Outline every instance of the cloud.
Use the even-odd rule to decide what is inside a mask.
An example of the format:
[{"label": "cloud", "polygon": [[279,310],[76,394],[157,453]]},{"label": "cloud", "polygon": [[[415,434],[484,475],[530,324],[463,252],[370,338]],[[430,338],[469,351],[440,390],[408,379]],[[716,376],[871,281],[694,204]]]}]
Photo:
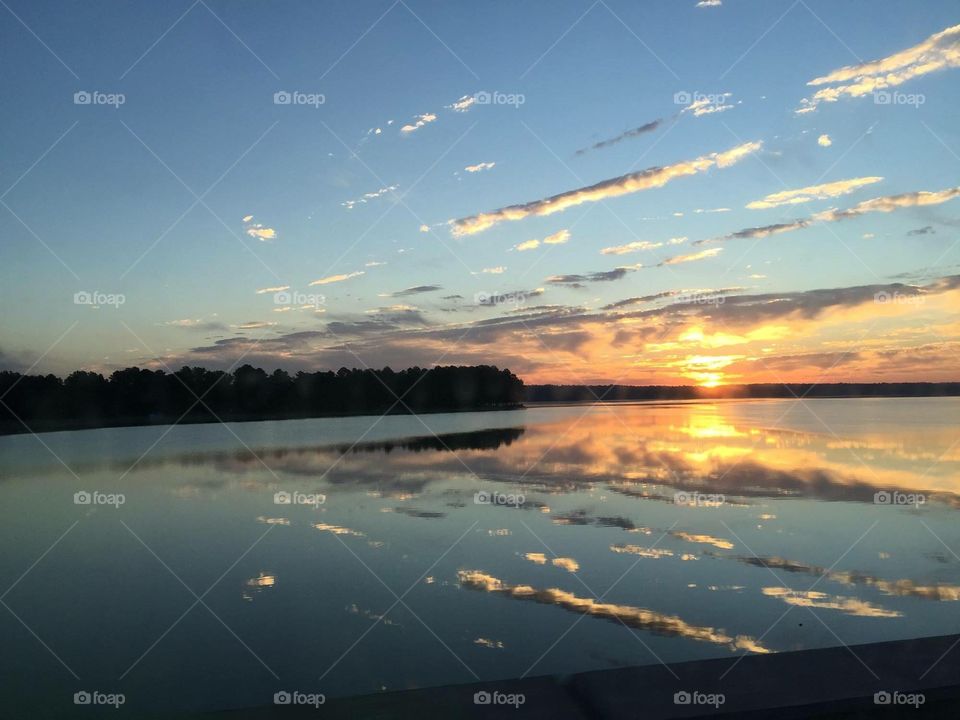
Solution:
[{"label": "cloud", "polygon": [[761,200],[750,202],[745,206],[749,209],[767,209],[785,205],[802,204],[813,200],[837,197],[851,193],[864,186],[882,181],[884,177],[870,176],[837,181],[769,194]]},{"label": "cloud", "polygon": [[413,295],[436,291],[442,289],[442,287],[438,285],[421,285],[411,287],[389,294],[388,297],[405,297]]},{"label": "cloud", "polygon": [[722,248],[711,248],[703,251],[671,257],[661,262],[661,265],[670,265],[686,263],[714,257],[722,251]]},{"label": "cloud", "polygon": [[789,222],[744,229],[718,238],[705,239],[696,241],[693,245],[736,239],[764,238],[776,234],[807,228],[817,222],[832,222],[854,218],[872,212],[891,212],[899,208],[918,207],[940,204],[960,196],[960,186],[939,191],[916,191],[888,196],[884,196],[861,202],[850,208],[843,210],[829,210],[817,213],[810,217]]},{"label": "cloud", "polygon": [[680,113],[692,112],[695,117],[722,112],[727,110],[733,108],[733,104],[724,104],[725,98],[731,93],[725,93],[714,97],[703,97],[695,100],[687,106],[682,109]]},{"label": "cloud", "polygon": [[487,274],[500,274],[505,273],[506,267],[502,266],[495,266],[497,267],[483,268],[480,273]]},{"label": "cloud", "polygon": [[635,241],[624,245],[608,247],[601,249],[601,254],[606,255],[622,255],[637,252],[655,249],[663,246],[663,242]]},{"label": "cloud", "polygon": [[563,229],[544,238],[543,243],[548,245],[565,244],[570,239],[571,235],[570,231],[566,229]]},{"label": "cloud", "polygon": [[522,252],[535,249],[539,247],[540,243],[539,239],[533,239],[524,241],[514,246],[513,249],[519,252]]},{"label": "cloud", "polygon": [[819,146],[824,147],[830,147],[832,144],[832,140],[828,134],[821,134],[818,138],[817,142]]},{"label": "cloud", "polygon": [[381,261],[370,261],[366,263],[365,262],[365,267],[377,267],[386,265],[388,263]]},{"label": "cloud", "polygon": [[405,125],[401,127],[401,132],[405,134],[411,133],[418,129],[423,127],[427,124],[436,120],[437,116],[431,113],[427,113],[414,117],[418,118],[415,123]]},{"label": "cloud", "polygon": [[390,193],[392,193],[398,189],[399,185],[389,185],[391,186],[384,187],[372,192],[368,192],[359,198],[341,202],[341,206],[351,210],[358,204],[365,204],[371,200],[376,199]]},{"label": "cloud", "polygon": [[932,226],[928,225],[926,226],[908,231],[907,235],[912,237],[913,236],[917,236],[931,234],[935,234],[935,230]]},{"label": "cloud", "polygon": [[663,186],[676,178],[699,174],[713,167],[724,168],[732,165],[762,147],[762,142],[748,142],[721,153],[712,153],[690,160],[666,166],[657,166],[603,181],[590,186],[579,188],[543,199],[506,207],[451,221],[451,231],[454,236],[472,235],[488,229],[502,222],[520,220],[533,216],[547,216],[584,203],[594,202]]},{"label": "cloud", "polygon": [[284,286],[269,287],[256,290],[256,294],[260,295],[265,294],[271,294],[284,291],[290,289],[290,285],[282,285]]},{"label": "cloud", "polygon": [[663,120],[659,118],[641,126],[628,130],[612,138],[600,141],[586,148],[582,148],[576,151],[575,155],[582,155],[592,150],[597,150],[614,145],[626,139],[636,137],[654,131],[662,124]]},{"label": "cloud", "polygon": [[252,223],[253,215],[248,215],[243,218],[243,221],[246,226],[244,231],[248,236],[253,237],[261,241],[267,241],[275,239],[278,236],[274,228],[267,227],[260,223]]},{"label": "cloud", "polygon": [[809,86],[818,87],[828,85],[815,92],[813,96],[803,99],[796,113],[813,112],[821,102],[835,102],[844,97],[855,98],[901,85],[909,80],[948,68],[960,67],[960,25],[955,25],[933,35],[915,46],[878,60],[840,68],[808,82]]},{"label": "cloud", "polygon": [[450,109],[456,112],[467,112],[476,102],[476,95],[465,95],[450,105],[445,106],[446,109]]},{"label": "cloud", "polygon": [[695,7],[718,7],[722,5],[722,0],[700,0],[696,3]]},{"label": "cloud", "polygon": [[831,210],[816,214],[814,218],[819,221],[829,222],[856,217],[871,212],[882,212],[887,213],[900,208],[909,207],[919,207],[940,204],[960,196],[960,186],[939,191],[917,191],[888,196],[884,196],[861,202],[850,208],[842,211]]},{"label": "cloud", "polygon": [[493,168],[497,164],[494,162],[483,162],[473,165],[468,165],[463,169],[467,172],[474,173]]},{"label": "cloud", "polygon": [[364,275],[365,271],[356,271],[348,273],[329,276],[309,283],[310,286],[324,285],[343,281]]},{"label": "cloud", "polygon": [[618,280],[624,277],[628,274],[642,268],[642,264],[638,264],[631,266],[626,266],[618,267],[608,271],[600,271],[583,274],[574,274],[556,275],[548,277],[545,281],[551,284],[566,285],[574,287],[581,287],[584,283],[591,282],[606,282]]}]

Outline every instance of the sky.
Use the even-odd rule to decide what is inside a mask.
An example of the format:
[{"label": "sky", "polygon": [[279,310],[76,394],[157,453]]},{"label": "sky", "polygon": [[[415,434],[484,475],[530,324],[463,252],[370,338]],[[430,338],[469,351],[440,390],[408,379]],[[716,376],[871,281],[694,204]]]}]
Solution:
[{"label": "sky", "polygon": [[955,2],[693,0],[489,3],[397,1],[242,3],[213,0],[96,4],[3,0],[0,9],[0,137],[0,272],[5,308],[0,319],[0,369],[63,374],[79,368],[105,372],[134,365],[171,371],[187,364],[228,370],[244,363],[289,371],[488,363],[510,368],[528,382],[728,385],[735,382],[956,381],[960,339],[960,9]]}]

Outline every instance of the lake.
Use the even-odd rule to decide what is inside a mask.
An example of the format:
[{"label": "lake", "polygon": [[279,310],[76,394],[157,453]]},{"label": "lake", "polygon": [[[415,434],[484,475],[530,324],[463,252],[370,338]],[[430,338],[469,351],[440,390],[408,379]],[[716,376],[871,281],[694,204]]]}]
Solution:
[{"label": "lake", "polygon": [[149,709],[198,711],[270,705],[279,690],[339,696],[466,682],[862,643],[960,632],[960,433],[960,399],[905,399],[687,402],[529,408],[521,411],[110,429],[0,438],[0,551],[3,708],[16,717],[73,717],[76,692],[124,695],[118,717]]}]

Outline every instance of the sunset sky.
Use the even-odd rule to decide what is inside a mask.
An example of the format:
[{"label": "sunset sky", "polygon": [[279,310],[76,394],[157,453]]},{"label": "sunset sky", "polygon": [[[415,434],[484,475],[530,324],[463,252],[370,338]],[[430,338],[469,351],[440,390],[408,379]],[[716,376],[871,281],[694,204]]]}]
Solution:
[{"label": "sunset sky", "polygon": [[529,382],[717,385],[736,382],[960,380],[960,6],[953,0],[923,2],[740,0],[442,3],[423,0],[255,3],[196,0],[95,6],[6,0],[0,10],[3,160],[0,164],[0,274],[6,306],[0,321],[0,369],[63,374],[79,367],[107,372],[132,365],[175,370],[185,364],[228,369],[240,363],[287,370],[489,363],[509,368]]}]

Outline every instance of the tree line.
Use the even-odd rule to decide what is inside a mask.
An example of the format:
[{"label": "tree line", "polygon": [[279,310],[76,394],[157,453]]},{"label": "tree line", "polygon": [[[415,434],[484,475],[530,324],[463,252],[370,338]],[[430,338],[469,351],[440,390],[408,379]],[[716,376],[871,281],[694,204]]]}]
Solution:
[{"label": "tree line", "polygon": [[96,372],[78,370],[63,378],[53,375],[25,375],[8,371],[0,372],[0,433],[88,427],[240,420],[297,418],[323,416],[495,409],[521,407],[524,393],[523,381],[508,370],[490,366],[447,366],[396,371],[388,368],[289,373],[281,369],[270,373],[246,364],[232,372],[185,366],[173,373],[134,367],[118,370],[106,377]]}]

